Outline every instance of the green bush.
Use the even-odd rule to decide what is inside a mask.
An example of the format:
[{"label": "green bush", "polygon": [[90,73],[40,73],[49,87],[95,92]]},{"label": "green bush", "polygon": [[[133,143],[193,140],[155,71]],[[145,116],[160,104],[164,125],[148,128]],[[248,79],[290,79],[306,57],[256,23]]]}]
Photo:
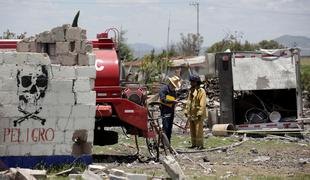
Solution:
[{"label": "green bush", "polygon": [[309,92],[310,92],[310,65],[306,64],[307,65],[301,65],[301,79],[303,90],[305,90]]}]

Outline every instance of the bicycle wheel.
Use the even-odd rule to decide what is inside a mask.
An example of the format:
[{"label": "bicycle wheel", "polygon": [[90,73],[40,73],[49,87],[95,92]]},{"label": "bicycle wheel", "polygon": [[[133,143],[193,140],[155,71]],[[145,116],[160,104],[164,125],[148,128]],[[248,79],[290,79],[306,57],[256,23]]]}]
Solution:
[{"label": "bicycle wheel", "polygon": [[149,153],[153,159],[154,157],[156,162],[157,161],[159,160],[159,137],[156,131],[155,132],[155,128],[151,125],[149,129],[149,131],[153,132],[154,133],[154,137],[148,138],[146,138],[146,145],[148,149]]},{"label": "bicycle wheel", "polygon": [[246,121],[250,124],[263,123],[269,122],[268,121],[268,113],[261,109],[257,108],[253,107],[255,108],[251,108],[246,111],[245,116]]}]

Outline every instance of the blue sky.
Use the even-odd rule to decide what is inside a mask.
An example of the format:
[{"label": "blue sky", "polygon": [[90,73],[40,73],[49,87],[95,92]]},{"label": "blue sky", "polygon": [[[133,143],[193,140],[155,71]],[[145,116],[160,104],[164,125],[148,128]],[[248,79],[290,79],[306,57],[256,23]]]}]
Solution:
[{"label": "blue sky", "polygon": [[310,37],[310,0],[199,0],[93,0],[0,0],[0,32],[4,32],[7,28],[16,33],[27,32],[28,36],[33,35],[60,25],[72,22],[75,13],[79,10],[81,11],[79,22],[79,26],[87,30],[87,34],[89,38],[95,38],[96,34],[102,32],[106,29],[112,27],[121,28],[127,31],[126,37],[129,43],[147,43],[159,47],[165,47],[167,40],[168,19],[171,18],[170,37],[170,42],[177,42],[180,38],[180,33],[196,33],[196,7],[188,5],[194,1],[200,3],[200,33],[204,38],[204,46],[208,46],[222,39],[227,33],[242,32],[244,40],[248,40],[252,43],[265,39],[273,39],[285,34],[305,36]]}]

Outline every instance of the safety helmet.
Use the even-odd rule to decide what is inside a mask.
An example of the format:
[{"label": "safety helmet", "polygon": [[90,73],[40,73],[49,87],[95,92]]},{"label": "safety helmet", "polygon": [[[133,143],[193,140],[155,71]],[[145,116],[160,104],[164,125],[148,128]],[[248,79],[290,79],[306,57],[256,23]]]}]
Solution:
[{"label": "safety helmet", "polygon": [[201,83],[201,80],[199,76],[195,74],[194,74],[190,75],[190,76],[189,80],[192,81],[196,82]]}]

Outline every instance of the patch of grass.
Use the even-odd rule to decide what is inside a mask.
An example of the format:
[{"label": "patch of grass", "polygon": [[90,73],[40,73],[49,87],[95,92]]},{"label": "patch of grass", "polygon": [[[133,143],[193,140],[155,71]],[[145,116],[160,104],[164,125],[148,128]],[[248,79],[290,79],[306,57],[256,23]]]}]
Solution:
[{"label": "patch of grass", "polygon": [[303,62],[302,60],[301,71],[301,79],[304,91],[305,90],[310,91],[310,61]]},{"label": "patch of grass", "polygon": [[206,148],[212,148],[217,147],[230,145],[234,143],[239,141],[238,139],[229,137],[219,137],[211,136],[213,137],[209,137],[209,138],[204,140],[204,144]]}]

